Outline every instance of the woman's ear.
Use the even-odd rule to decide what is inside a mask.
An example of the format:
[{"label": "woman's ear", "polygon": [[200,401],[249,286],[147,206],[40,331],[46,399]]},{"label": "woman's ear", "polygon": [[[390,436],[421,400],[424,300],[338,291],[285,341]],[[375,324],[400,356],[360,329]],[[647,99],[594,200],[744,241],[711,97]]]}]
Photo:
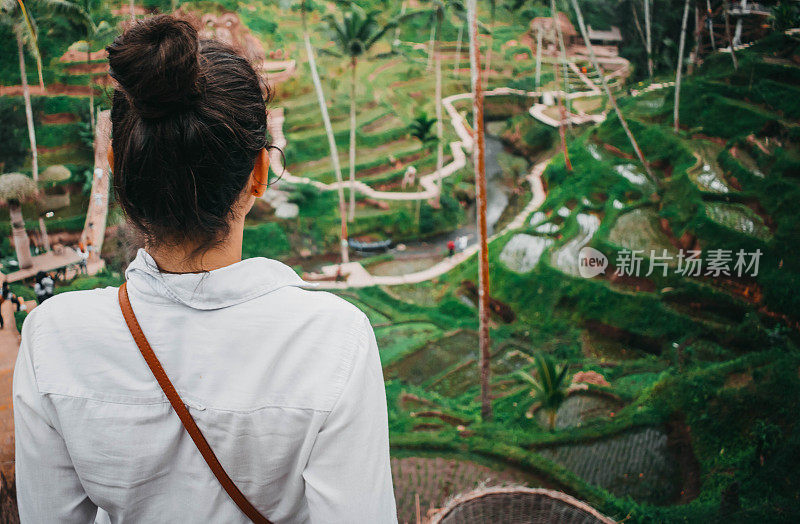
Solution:
[{"label": "woman's ear", "polygon": [[253,172],[251,176],[251,194],[256,197],[262,197],[268,185],[269,177],[269,173],[270,159],[266,148],[262,148],[257,156]]},{"label": "woman's ear", "polygon": [[107,158],[110,170],[113,171],[114,165],[114,156],[112,147],[109,143],[109,146],[107,150]]}]

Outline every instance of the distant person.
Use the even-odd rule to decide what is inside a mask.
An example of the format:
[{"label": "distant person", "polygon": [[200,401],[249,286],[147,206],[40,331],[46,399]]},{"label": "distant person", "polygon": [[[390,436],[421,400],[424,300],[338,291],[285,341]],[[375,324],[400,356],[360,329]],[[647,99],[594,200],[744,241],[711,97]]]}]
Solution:
[{"label": "distant person", "polygon": [[54,282],[51,276],[40,270],[35,277],[34,292],[37,298],[37,302],[40,304],[54,295]]},{"label": "distant person", "polygon": [[76,253],[79,257],[78,264],[78,274],[88,275],[87,262],[89,255],[83,248],[82,243],[79,243],[78,247],[75,249]]},{"label": "distant person", "polygon": [[2,299],[11,301],[15,306],[15,311],[17,312],[26,310],[26,307],[22,299],[11,292],[9,285],[7,281],[3,281],[2,286]]},{"label": "distant person", "polygon": [[447,247],[449,254],[450,258],[451,257],[455,254],[455,249],[456,245],[454,241],[450,239],[447,243]]},{"label": "distant person", "polygon": [[[111,112],[113,189],[130,226],[140,234],[144,247],[127,269],[124,287],[62,293],[33,310],[25,323],[13,383],[18,508],[22,522],[233,523],[272,521],[278,523],[332,522],[376,524],[397,522],[391,475],[385,390],[376,339],[366,315],[336,295],[302,289],[306,285],[289,266],[264,258],[241,259],[245,216],[268,186],[267,106],[271,94],[262,92],[262,79],[245,58],[225,42],[201,40],[192,25],[165,14],[138,20],[107,48],[114,89]],[[194,443],[203,437],[219,462]]]},{"label": "distant person", "polygon": [[2,306],[5,302],[7,300],[6,295],[7,283],[3,281],[3,292],[0,296],[0,329],[4,329],[4,319],[2,313]]}]

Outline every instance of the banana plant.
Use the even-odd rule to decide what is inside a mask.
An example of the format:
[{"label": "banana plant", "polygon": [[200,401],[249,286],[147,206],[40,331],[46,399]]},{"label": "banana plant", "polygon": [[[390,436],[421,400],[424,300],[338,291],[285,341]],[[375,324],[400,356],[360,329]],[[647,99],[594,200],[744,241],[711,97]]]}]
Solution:
[{"label": "banana plant", "polygon": [[568,385],[566,378],[568,369],[567,365],[557,365],[549,355],[539,351],[532,359],[534,366],[535,376],[520,370],[517,375],[531,386],[530,394],[539,408],[547,414],[549,428],[552,432],[555,428],[558,410],[566,399]]}]

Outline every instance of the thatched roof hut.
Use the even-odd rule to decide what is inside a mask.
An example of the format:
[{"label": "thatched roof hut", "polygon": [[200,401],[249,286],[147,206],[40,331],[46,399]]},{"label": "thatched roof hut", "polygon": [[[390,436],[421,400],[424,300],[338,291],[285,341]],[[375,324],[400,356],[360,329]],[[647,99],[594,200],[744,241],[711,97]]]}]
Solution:
[{"label": "thatched roof hut", "polygon": [[[531,31],[535,34],[539,31],[542,31],[544,38],[555,43],[556,39],[555,25],[553,17],[549,16],[547,17],[537,17],[532,20],[530,24]],[[564,12],[557,12],[558,24],[564,37],[565,45],[573,44],[578,42],[579,36],[578,32],[574,27],[569,18]]]}]

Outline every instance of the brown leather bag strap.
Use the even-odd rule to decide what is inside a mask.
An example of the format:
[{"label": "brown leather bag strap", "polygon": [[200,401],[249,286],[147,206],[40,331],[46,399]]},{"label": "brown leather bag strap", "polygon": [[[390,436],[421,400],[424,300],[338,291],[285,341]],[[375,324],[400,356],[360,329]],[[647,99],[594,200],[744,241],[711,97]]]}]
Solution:
[{"label": "brown leather bag strap", "polygon": [[123,316],[136,344],[149,367],[179,418],[198,449],[215,476],[223,488],[240,509],[254,524],[271,524],[245,497],[225,471],[168,377],[148,342],[135,316],[128,296],[126,282],[119,287],[118,297]]}]

